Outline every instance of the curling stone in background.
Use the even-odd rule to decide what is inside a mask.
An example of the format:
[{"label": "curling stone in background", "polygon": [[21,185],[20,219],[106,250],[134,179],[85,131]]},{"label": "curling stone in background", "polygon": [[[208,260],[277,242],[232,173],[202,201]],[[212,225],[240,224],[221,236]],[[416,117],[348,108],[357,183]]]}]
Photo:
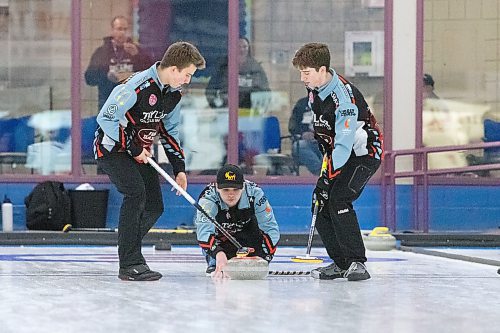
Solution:
[{"label": "curling stone in background", "polygon": [[269,265],[267,261],[257,256],[251,257],[236,257],[229,259],[224,271],[231,279],[236,280],[258,280],[266,278],[268,274],[269,270]]},{"label": "curling stone in background", "polygon": [[388,251],[396,248],[396,238],[389,233],[389,229],[386,227],[376,227],[367,235],[363,235],[363,239],[366,249],[374,251]]}]

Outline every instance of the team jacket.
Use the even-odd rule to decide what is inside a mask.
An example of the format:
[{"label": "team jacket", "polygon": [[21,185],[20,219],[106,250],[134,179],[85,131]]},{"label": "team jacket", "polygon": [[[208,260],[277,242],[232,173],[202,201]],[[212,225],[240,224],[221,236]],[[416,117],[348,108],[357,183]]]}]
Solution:
[{"label": "team jacket", "polygon": [[[274,255],[280,236],[279,228],[270,205],[262,189],[252,182],[245,181],[241,198],[238,203],[237,208],[231,209],[224,203],[216,189],[215,184],[211,184],[206,187],[200,196],[199,203],[209,215],[213,217],[232,235],[245,247],[244,240],[253,237],[250,233],[256,230],[265,256],[270,255],[269,259]],[[213,223],[201,213],[198,211],[195,219],[195,223],[197,227],[197,238],[200,246],[208,252],[213,257],[219,252],[223,250],[223,243],[230,242],[221,233],[217,231]]]},{"label": "team jacket", "polygon": [[94,142],[94,151],[96,159],[112,152],[126,152],[134,157],[140,155],[143,148],[150,150],[154,139],[158,134],[175,174],[185,171],[184,154],[179,142],[179,134],[178,127],[180,120],[180,109],[178,105],[181,98],[181,91],[162,84],[158,78],[157,67],[160,63],[156,63],[148,69],[134,74],[123,84],[115,87],[97,116],[98,127]]},{"label": "team jacket", "polygon": [[369,156],[375,159],[381,159],[383,150],[382,144],[383,140],[381,131],[373,115],[362,94],[356,87],[339,75],[333,69],[329,69],[333,76],[330,82],[316,90],[308,89],[309,104],[313,112],[313,124],[315,135],[321,150],[326,156],[327,167],[322,176],[331,179],[337,175],[342,167],[352,155],[359,156]]}]

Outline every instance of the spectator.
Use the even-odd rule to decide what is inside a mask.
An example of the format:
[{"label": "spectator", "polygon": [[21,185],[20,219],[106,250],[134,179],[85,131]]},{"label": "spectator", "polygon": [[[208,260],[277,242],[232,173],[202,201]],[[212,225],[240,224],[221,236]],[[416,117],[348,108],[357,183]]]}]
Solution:
[{"label": "spectator", "polygon": [[111,22],[111,36],[103,38],[104,43],[95,51],[91,57],[89,65],[85,73],[85,79],[87,84],[93,86],[98,86],[98,108],[101,109],[114,87],[127,78],[134,72],[145,70],[152,64],[152,61],[147,53],[131,40],[128,33],[129,27],[128,20],[122,16],[116,16]]},{"label": "spectator", "polygon": [[306,166],[310,173],[318,176],[320,171],[323,157],[319,149],[318,144],[314,136],[314,131],[312,125],[313,114],[308,102],[308,98],[305,97],[298,100],[293,109],[292,114],[289,120],[289,133],[293,136],[292,155],[296,164]]},{"label": "spectator", "polygon": [[448,112],[449,110],[447,105],[444,100],[443,100],[436,94],[434,90],[434,86],[435,82],[433,78],[430,74],[424,74],[423,79],[423,89],[422,93],[423,103],[423,109],[427,111],[440,112]]},{"label": "spectator", "polygon": [[439,96],[436,95],[434,91],[434,85],[435,83],[432,76],[429,74],[424,74],[423,79],[423,97],[424,99],[428,98],[435,99],[439,99]]},{"label": "spectator", "polygon": [[[252,92],[259,91],[265,91],[269,90],[268,81],[267,77],[262,67],[251,54],[250,45],[248,39],[244,37],[240,37],[239,42],[240,47],[239,60],[239,76],[238,80],[239,86],[239,108],[251,108],[251,101],[250,97]],[[206,89],[206,94],[210,107],[223,107],[227,106],[228,78],[228,64],[226,58],[219,66],[217,72],[211,76]]]}]

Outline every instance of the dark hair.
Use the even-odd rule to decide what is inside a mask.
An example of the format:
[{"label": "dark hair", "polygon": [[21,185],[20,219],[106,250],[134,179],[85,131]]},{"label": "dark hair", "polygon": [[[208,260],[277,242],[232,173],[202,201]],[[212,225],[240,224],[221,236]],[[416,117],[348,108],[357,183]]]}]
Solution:
[{"label": "dark hair", "polygon": [[250,42],[248,38],[244,36],[240,36],[239,39],[241,40],[245,40],[247,42],[248,48],[248,54],[247,54],[250,58],[252,55],[252,48]]},{"label": "dark hair", "polygon": [[181,41],[174,43],[168,47],[160,63],[160,68],[166,68],[172,66],[176,66],[180,70],[188,67],[192,64],[196,66],[197,69],[204,69],[206,64],[204,57],[201,54],[195,46],[190,43]]},{"label": "dark hair", "polygon": [[330,53],[329,49],[327,45],[322,43],[309,43],[304,45],[296,52],[294,57],[292,63],[295,68],[302,69],[309,67],[318,70],[324,65],[328,71],[330,64]]},{"label": "dark hair", "polygon": [[424,85],[428,85],[434,87],[434,83],[435,83],[432,76],[431,75],[426,73],[423,77],[423,81]]}]

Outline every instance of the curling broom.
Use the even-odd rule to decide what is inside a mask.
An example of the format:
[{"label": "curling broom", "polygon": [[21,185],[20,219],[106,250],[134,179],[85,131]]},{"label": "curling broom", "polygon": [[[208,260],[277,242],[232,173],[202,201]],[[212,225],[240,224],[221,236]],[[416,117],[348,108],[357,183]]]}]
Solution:
[{"label": "curling broom", "polygon": [[311,256],[310,255],[312,244],[312,242],[315,230],[315,224],[318,212],[319,206],[319,201],[318,201],[315,196],[315,202],[312,219],[309,234],[307,247],[306,254],[305,256],[296,256],[290,259],[294,262],[303,263],[322,263],[323,259],[317,257]]},{"label": "curling broom", "polygon": [[[315,230],[315,225],[318,212],[319,208],[319,202],[315,193],[314,198],[314,202],[315,202],[309,234],[307,248],[305,256],[297,256],[290,259],[294,262],[305,263],[322,263],[323,259],[316,257],[310,256],[311,249],[312,245],[312,242]],[[320,177],[324,170],[326,170],[327,164],[326,154],[323,158],[323,160],[320,175]]]}]

